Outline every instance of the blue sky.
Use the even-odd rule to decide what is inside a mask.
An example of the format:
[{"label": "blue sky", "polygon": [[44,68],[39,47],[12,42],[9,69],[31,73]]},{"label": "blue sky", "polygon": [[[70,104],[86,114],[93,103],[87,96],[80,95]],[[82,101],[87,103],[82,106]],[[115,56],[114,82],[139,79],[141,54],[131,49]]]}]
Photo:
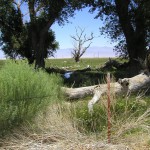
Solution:
[{"label": "blue sky", "polygon": [[74,17],[69,19],[70,23],[66,23],[64,26],[60,26],[56,23],[50,28],[55,32],[56,36],[56,40],[59,41],[60,47],[60,49],[70,48],[74,45],[72,45],[72,40],[70,36],[71,35],[75,35],[75,27],[78,27],[85,28],[85,33],[88,35],[90,35],[91,32],[93,32],[95,37],[96,37],[93,41],[91,46],[93,46],[106,47],[104,46],[113,47],[114,45],[115,44],[111,44],[110,40],[107,38],[101,35],[100,36],[99,27],[103,26],[102,25],[102,21],[99,19],[95,19],[93,18],[97,15],[95,14],[97,13],[91,14],[87,11],[90,10],[87,8],[85,9],[82,10],[84,11],[78,11]]},{"label": "blue sky", "polygon": [[[88,12],[89,8],[86,8],[81,11],[76,11],[76,15],[72,18],[69,18],[69,23],[65,23],[65,25],[63,26],[59,26],[58,23],[53,24],[51,28],[55,33],[56,37],[56,39],[59,43],[59,48],[62,49],[73,48],[73,45],[72,40],[70,36],[73,35],[75,35],[75,27],[78,27],[85,28],[85,33],[89,36],[92,31],[93,33],[96,38],[94,38],[92,42],[91,47],[95,46],[98,47],[113,47],[114,45],[115,44],[111,44],[110,39],[107,38],[101,35],[100,36],[99,27],[103,26],[102,25],[102,21],[99,19],[95,19],[93,18],[97,15],[95,14],[97,13],[91,14]],[[25,13],[29,10],[25,9],[26,6],[23,6],[23,13]],[[4,56],[2,51],[0,51],[0,58],[3,58]],[[28,14],[25,19],[29,20],[28,19]],[[112,54],[112,50],[110,53]]]},{"label": "blue sky", "polygon": [[96,12],[93,14],[92,14],[88,12],[89,8],[86,8],[82,10],[84,11],[78,11],[74,17],[69,19],[70,23],[66,23],[64,26],[60,26],[56,23],[50,28],[55,32],[56,38],[56,39],[59,43],[59,50],[56,52],[55,57],[58,58],[62,57],[63,58],[67,57],[68,58],[72,57],[71,54],[71,48],[73,48],[73,42],[71,37],[69,36],[77,34],[76,33],[75,27],[78,27],[85,28],[85,32],[88,37],[92,31],[95,37],[92,41],[91,48],[87,50],[83,57],[115,57],[115,53],[113,51],[113,46],[116,44],[112,44],[110,39],[106,38],[106,37],[101,35],[99,29],[103,24],[101,20],[99,19],[94,19],[95,15],[96,17]]}]

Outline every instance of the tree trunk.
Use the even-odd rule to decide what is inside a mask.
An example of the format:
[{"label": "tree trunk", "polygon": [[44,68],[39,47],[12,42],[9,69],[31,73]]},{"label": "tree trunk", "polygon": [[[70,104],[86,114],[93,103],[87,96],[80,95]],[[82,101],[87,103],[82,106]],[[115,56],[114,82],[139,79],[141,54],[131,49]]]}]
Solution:
[{"label": "tree trunk", "polygon": [[45,63],[44,59],[45,55],[44,56],[45,52],[45,48],[44,50],[45,42],[45,34],[42,32],[37,31],[36,27],[36,25],[32,31],[32,43],[33,55],[34,55],[31,60],[33,63],[33,59],[35,59],[35,66],[36,70],[38,68],[45,68]]},{"label": "tree trunk", "polygon": [[94,88],[97,86],[95,85],[96,86],[92,86],[77,88],[70,88],[62,87],[62,90],[69,99],[72,100],[83,98],[87,96],[95,94],[94,93]]},{"label": "tree trunk", "polygon": [[135,47],[136,47],[138,57],[143,59],[144,60],[146,56],[146,32],[145,27],[146,29],[145,24],[146,24],[145,22],[145,18],[142,16],[144,16],[143,9],[141,7],[143,6],[139,6],[136,12],[135,13],[135,25],[136,23],[135,36],[136,40],[134,41],[136,41],[135,45],[136,43]]},{"label": "tree trunk", "polygon": [[40,31],[38,32],[39,36],[38,43],[35,44],[37,44],[37,48],[35,52],[35,62],[36,60],[35,64],[35,68],[45,68],[45,61],[44,61],[46,49],[45,48],[45,42],[47,37],[48,31],[52,24],[54,23],[55,19],[53,18],[44,24],[46,25],[42,28],[39,26],[38,30]]},{"label": "tree trunk", "polygon": [[142,14],[137,11],[138,16],[136,16],[136,21],[135,26],[136,24],[135,30],[133,27],[131,23],[131,19],[128,12],[130,0],[125,0],[127,1],[121,0],[115,0],[116,5],[116,9],[119,17],[119,21],[126,39],[128,54],[129,54],[129,58],[131,62],[135,60],[136,59],[140,58],[144,59],[146,55],[145,46],[146,44],[145,39],[146,31],[145,33],[144,23],[144,19]]},{"label": "tree trunk", "polygon": [[75,56],[75,62],[79,62],[80,61],[80,57],[79,56]]},{"label": "tree trunk", "polygon": [[34,53],[35,63],[35,68],[45,68],[45,60],[44,62],[45,54],[45,46],[46,34],[47,34],[49,29],[54,22],[55,22],[55,18],[53,17],[46,22],[43,22],[41,27],[41,23],[38,22],[35,9],[35,1],[33,0],[29,0],[31,1],[28,1],[29,10],[30,14],[31,26],[32,45],[32,49]]},{"label": "tree trunk", "polygon": [[[129,78],[119,79],[118,82],[111,83],[111,92],[114,96],[114,94],[119,95],[124,95],[128,96],[132,93],[138,92],[144,89],[148,89],[150,85],[150,74],[146,74],[142,73],[138,75],[131,78]],[[92,111],[93,107],[93,105],[99,101],[102,97],[104,95],[107,93],[107,84],[102,84],[98,85],[86,87],[76,88],[65,88],[63,87],[62,89],[66,95],[67,95],[69,99],[76,99],[83,98],[90,95],[94,95],[92,99],[89,101],[88,105],[89,111]]]},{"label": "tree trunk", "polygon": [[45,55],[44,57],[45,51],[44,47],[45,45],[45,37],[43,33],[41,34],[40,35],[39,43],[36,44],[38,45],[36,50],[35,53],[35,68],[45,68],[45,63],[44,59]]},{"label": "tree trunk", "polygon": [[[35,58],[34,54],[35,56],[35,52],[37,48],[38,36],[37,32],[36,25],[32,24],[30,30],[29,30],[31,33],[31,40],[32,44],[30,45],[32,45],[30,51],[27,53],[29,53],[28,56],[28,60],[29,64],[32,64],[34,62]],[[30,36],[29,34],[28,36]]]}]

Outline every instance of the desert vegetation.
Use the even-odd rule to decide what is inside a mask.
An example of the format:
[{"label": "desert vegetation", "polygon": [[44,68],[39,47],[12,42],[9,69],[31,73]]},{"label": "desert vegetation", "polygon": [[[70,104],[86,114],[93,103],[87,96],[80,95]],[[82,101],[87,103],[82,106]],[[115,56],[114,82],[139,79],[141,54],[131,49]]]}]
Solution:
[{"label": "desert vegetation", "polygon": [[[150,139],[149,135],[150,129],[150,110],[149,106],[150,102],[148,93],[138,93],[127,98],[122,96],[118,97],[114,95],[111,95],[111,143],[108,144],[107,133],[107,96],[103,96],[102,100],[98,104],[94,106],[93,114],[89,114],[87,105],[91,97],[89,96],[76,101],[68,101],[61,91],[60,87],[73,85],[72,79],[67,81],[61,74],[48,74],[41,70],[36,70],[31,66],[29,67],[27,63],[23,61],[6,61],[1,64],[0,76],[1,80],[1,115],[1,134],[0,145],[2,149],[76,149],[142,149],[149,150],[150,144]],[[73,70],[77,69],[82,70],[88,64],[83,62],[88,62],[90,66],[97,67],[102,65],[108,59],[86,59],[82,59],[78,65],[71,59],[60,60],[47,60],[46,65],[50,67],[49,64],[55,66],[58,68],[57,63],[67,61],[67,65],[58,66],[59,68],[66,67],[72,68]],[[98,83],[106,83],[105,74],[103,74],[103,79],[100,75]],[[113,80],[116,80],[114,70],[109,70],[113,76]],[[82,71],[82,78],[86,77],[86,73]],[[86,85],[86,82],[82,84]],[[87,85],[89,85],[88,81]]]},{"label": "desert vegetation", "polygon": [[29,66],[27,62],[21,61],[7,61],[0,71],[0,91],[1,95],[0,106],[1,115],[0,120],[0,136],[2,136],[13,128],[13,127],[18,126],[24,122],[31,121],[37,113],[37,112],[41,111],[46,108],[46,106],[53,102],[59,100],[58,96],[62,94],[58,94],[60,90],[59,89],[61,84],[61,80],[60,77],[53,74],[49,75],[44,72],[45,71],[39,70],[38,71],[34,70],[34,68]]},{"label": "desert vegetation", "polygon": [[[106,150],[117,150],[150,150],[150,103],[149,99],[150,53],[148,50],[150,41],[150,0],[116,0],[112,1],[98,0],[43,0],[0,0],[0,48],[4,53],[8,60],[0,61],[0,149],[5,150],[14,150],[18,149],[25,150],[44,149],[83,150]],[[86,8],[91,13],[95,13],[94,19],[100,19],[99,30],[100,36],[104,35],[110,39],[112,43],[116,43],[114,50],[121,59],[117,58],[112,59],[108,58],[88,59],[82,59],[81,57],[94,39],[95,32],[88,37],[84,29],[80,28],[76,29],[75,34],[71,33],[74,44],[73,54],[75,61],[72,59],[46,59],[52,56],[59,46],[55,33],[52,29],[53,25],[58,24],[60,27],[69,22],[69,18],[74,17],[76,13]],[[130,90],[127,97],[124,93],[119,96],[114,91],[118,88],[115,86],[110,86],[110,81],[119,86],[121,92],[124,79],[130,82],[125,82],[125,87]],[[93,107],[93,111],[88,111],[89,101],[92,99],[91,103]],[[106,79],[106,75],[110,75],[110,79]],[[100,95],[96,98],[96,91]],[[121,83],[117,82],[120,77]],[[90,42],[85,47],[86,42]],[[66,32],[64,38],[66,41]],[[135,76],[136,80],[132,80]],[[94,30],[94,23],[92,28]],[[138,75],[140,72],[140,79]]]}]

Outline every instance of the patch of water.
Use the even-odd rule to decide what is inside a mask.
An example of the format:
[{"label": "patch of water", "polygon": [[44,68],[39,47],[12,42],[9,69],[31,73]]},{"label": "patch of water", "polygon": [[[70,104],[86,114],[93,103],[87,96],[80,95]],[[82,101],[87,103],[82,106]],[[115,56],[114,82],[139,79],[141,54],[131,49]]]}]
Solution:
[{"label": "patch of water", "polygon": [[69,79],[72,73],[73,75],[73,72],[67,72],[64,74],[64,78]]}]

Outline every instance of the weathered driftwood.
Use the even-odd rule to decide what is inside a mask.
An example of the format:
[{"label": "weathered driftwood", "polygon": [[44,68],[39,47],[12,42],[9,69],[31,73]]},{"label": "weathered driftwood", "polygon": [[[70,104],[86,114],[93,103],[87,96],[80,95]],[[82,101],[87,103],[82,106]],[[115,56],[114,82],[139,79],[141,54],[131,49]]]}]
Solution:
[{"label": "weathered driftwood", "polygon": [[[150,75],[148,74],[142,73],[138,75],[131,78],[129,78],[119,79],[118,82],[111,83],[110,86],[111,92],[118,95],[124,95],[128,96],[129,94],[134,92],[138,92],[143,89],[149,88],[150,84]],[[86,87],[76,88],[63,88],[63,90],[70,99],[77,99],[85,97],[89,95],[94,95],[92,99],[89,101],[88,105],[89,111],[92,111],[93,109],[93,105],[100,100],[103,95],[106,94],[107,90],[107,84],[101,84],[99,85]]]},{"label": "weathered driftwood", "polygon": [[[110,84],[110,88],[111,92],[117,95],[125,95],[127,97],[132,93],[139,92],[141,90],[149,88],[150,84],[150,76],[148,74],[142,73],[138,75],[131,78],[129,78],[119,79],[118,82],[112,83]],[[94,94],[93,98],[89,101],[88,105],[89,111],[92,111],[93,109],[93,105],[101,99],[102,95],[106,94],[107,90],[107,84],[103,84],[98,87],[96,89],[95,87]]]},{"label": "weathered driftwood", "polygon": [[94,88],[97,86],[88,86],[88,87],[74,88],[69,88],[63,87],[62,89],[66,95],[69,99],[78,99],[83,98],[87,96],[95,94],[94,93]]}]

